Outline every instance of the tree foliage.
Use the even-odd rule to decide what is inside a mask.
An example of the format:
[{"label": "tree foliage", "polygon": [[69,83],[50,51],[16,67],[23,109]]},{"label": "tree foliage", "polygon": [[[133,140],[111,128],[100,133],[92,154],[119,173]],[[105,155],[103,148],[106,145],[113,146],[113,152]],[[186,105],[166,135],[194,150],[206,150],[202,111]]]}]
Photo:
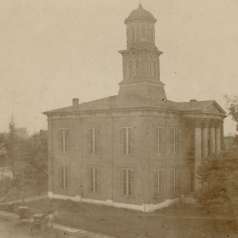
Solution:
[{"label": "tree foliage", "polygon": [[[29,192],[35,193],[45,191],[47,190],[47,182],[48,178],[47,169],[48,164],[47,155],[47,132],[41,131],[27,138],[16,137],[13,132],[9,131],[11,132],[1,137],[0,138],[0,158],[2,161],[5,160],[4,164],[8,166],[12,170],[13,174],[13,178],[10,183],[9,180],[2,180],[0,192],[14,194],[19,193],[16,196],[24,197],[28,195]],[[4,149],[1,154],[1,144]]]},{"label": "tree foliage", "polygon": [[237,123],[237,127],[236,129],[238,132],[238,96],[231,96],[225,95],[225,98],[229,112],[229,114],[233,120]]},{"label": "tree foliage", "polygon": [[205,209],[209,212],[218,212],[224,214],[229,214],[238,215],[238,159],[238,149],[233,149],[233,150],[225,152],[217,158],[209,158],[208,160],[203,162],[198,171],[197,175],[201,183],[201,187],[197,194],[198,201],[202,206]]}]

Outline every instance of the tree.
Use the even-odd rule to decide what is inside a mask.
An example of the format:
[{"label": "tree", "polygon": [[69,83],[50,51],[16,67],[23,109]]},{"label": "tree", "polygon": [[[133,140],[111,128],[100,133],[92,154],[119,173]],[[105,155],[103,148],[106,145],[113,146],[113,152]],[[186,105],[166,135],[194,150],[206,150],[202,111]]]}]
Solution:
[{"label": "tree", "polygon": [[210,213],[230,214],[232,213],[236,218],[238,214],[238,182],[237,178],[238,174],[238,152],[237,148],[230,151],[227,151],[220,155],[218,159],[217,157],[210,158],[206,161],[203,162],[198,171],[198,177],[201,183],[201,189],[196,193],[198,201],[203,208]]},{"label": "tree", "polygon": [[[3,158],[8,161],[8,165],[12,170],[14,175],[12,181],[6,180],[0,181],[1,190],[0,192],[2,195],[6,195],[25,198],[23,197],[27,196],[45,191],[47,191],[47,184],[48,178],[47,169],[48,165],[47,152],[48,151],[47,144],[47,131],[41,131],[27,138],[22,138],[17,136],[14,132],[14,127],[10,126],[10,132],[2,137],[0,133],[0,159]],[[1,144],[3,149],[1,151]]]},{"label": "tree", "polygon": [[238,96],[231,96],[225,95],[225,98],[229,112],[229,114],[233,120],[237,123],[237,127],[236,129],[238,132]]},{"label": "tree", "polygon": [[48,175],[47,171],[48,163],[47,154],[48,150],[47,141],[47,132],[43,131],[35,134],[25,140],[22,140],[19,144],[19,150],[20,155],[16,163],[17,171],[16,177],[18,181],[18,186],[21,190],[24,196],[26,192],[31,190],[35,192],[39,192],[46,191],[47,189]]},{"label": "tree", "polygon": [[6,140],[7,142],[6,137],[8,136],[4,133],[1,133],[0,136],[0,164],[1,166],[5,166],[7,163],[8,156],[7,149]]},{"label": "tree", "polygon": [[28,156],[26,158],[25,177],[29,180],[31,181],[33,186],[36,186],[40,189],[44,189],[47,185],[48,177],[48,151],[47,136],[47,132],[45,131],[39,131],[41,132],[37,133],[30,137],[26,144]]}]

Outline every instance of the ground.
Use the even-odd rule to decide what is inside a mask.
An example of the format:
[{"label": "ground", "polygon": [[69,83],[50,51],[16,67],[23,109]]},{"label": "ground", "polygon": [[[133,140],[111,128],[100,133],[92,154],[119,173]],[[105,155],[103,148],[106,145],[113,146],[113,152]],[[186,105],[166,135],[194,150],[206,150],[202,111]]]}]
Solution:
[{"label": "ground", "polygon": [[28,204],[35,209],[43,210],[52,209],[57,210],[58,214],[57,222],[64,225],[87,230],[97,233],[107,234],[119,238],[136,238],[140,237],[147,238],[156,238],[160,237],[167,238],[181,238],[185,237],[200,238],[205,237],[209,238],[230,237],[238,237],[238,234],[232,231],[234,225],[233,223],[233,219],[229,217],[209,216],[196,207],[188,206],[179,207],[177,206],[165,209],[152,213],[145,213],[103,206],[81,203],[77,203],[70,201],[51,200],[46,199],[32,202]]},{"label": "ground", "polygon": [[38,234],[34,234],[34,235],[30,233],[29,226],[21,224],[19,224],[19,221],[11,219],[0,217],[0,238],[30,238],[34,237],[41,238],[46,238],[55,237],[45,234],[42,235]]}]

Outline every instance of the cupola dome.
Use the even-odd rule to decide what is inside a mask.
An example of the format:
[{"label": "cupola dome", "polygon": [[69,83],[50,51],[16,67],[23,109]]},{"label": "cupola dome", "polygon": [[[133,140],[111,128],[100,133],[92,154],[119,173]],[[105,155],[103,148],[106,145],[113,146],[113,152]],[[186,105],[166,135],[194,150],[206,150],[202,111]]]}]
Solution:
[{"label": "cupola dome", "polygon": [[128,17],[126,18],[125,23],[126,24],[130,22],[138,21],[149,22],[155,23],[156,22],[156,18],[153,15],[153,14],[146,10],[145,10],[141,4],[139,4],[138,8],[132,11]]}]

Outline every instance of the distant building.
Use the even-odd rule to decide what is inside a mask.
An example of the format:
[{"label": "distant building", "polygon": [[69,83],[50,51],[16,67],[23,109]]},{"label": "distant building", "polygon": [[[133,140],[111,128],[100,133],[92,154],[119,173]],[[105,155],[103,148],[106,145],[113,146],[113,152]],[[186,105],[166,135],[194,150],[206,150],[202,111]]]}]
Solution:
[{"label": "distant building", "polygon": [[211,154],[220,153],[223,145],[223,120],[226,113],[216,101],[202,101],[192,100],[188,102],[176,102],[168,100],[160,76],[160,56],[162,52],[155,46],[155,17],[140,5],[137,9],[133,11],[125,21],[127,32],[127,49],[120,51],[123,62],[123,80],[119,83],[120,89],[117,95],[79,104],[78,99],[74,99],[71,106],[46,112],[48,119],[49,156],[49,196],[57,198],[69,198],[75,200],[109,205],[119,207],[131,208],[146,211],[151,211],[166,204],[180,195],[192,192],[198,188],[199,184],[195,176],[198,166]]},{"label": "distant building", "polygon": [[24,128],[16,127],[15,122],[13,118],[13,115],[9,124],[9,133],[11,134],[15,134],[13,135],[19,138],[25,139],[29,137],[29,135],[26,128]]},{"label": "distant building", "polygon": [[16,128],[14,129],[15,131],[14,130],[16,137],[24,139],[26,139],[30,136],[29,135],[26,128]]}]

